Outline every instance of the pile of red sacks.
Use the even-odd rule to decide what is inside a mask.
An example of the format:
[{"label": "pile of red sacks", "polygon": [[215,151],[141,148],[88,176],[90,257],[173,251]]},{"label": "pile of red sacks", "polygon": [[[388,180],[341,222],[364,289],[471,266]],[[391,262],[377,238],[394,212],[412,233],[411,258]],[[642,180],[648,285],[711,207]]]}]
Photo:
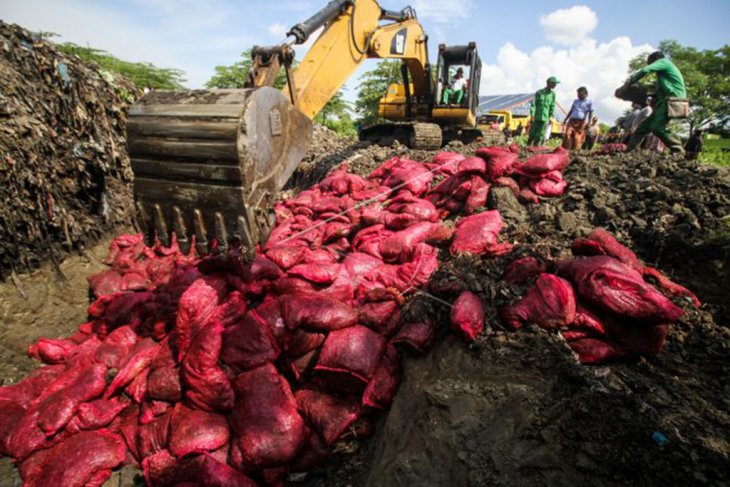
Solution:
[{"label": "pile of red sacks", "polygon": [[[329,174],[321,183],[276,206],[277,223],[268,240],[249,263],[236,247],[224,255],[203,257],[181,253],[177,245],[147,247],[140,236],[124,235],[113,241],[107,261],[111,269],[88,279],[96,298],[89,308],[89,320],[67,339],[40,339],[29,347],[29,354],[46,365],[16,384],[0,388],[0,453],[14,458],[25,485],[100,486],[121,463],[141,466],[149,485],[278,485],[291,472],[306,471],[325,459],[340,438],[368,436],[372,431],[369,415],[390,405],[400,381],[400,349],[425,355],[433,344],[437,325],[431,321],[406,322],[400,313],[406,295],[424,286],[438,267],[437,245],[452,254],[501,255],[511,250],[511,244],[498,242],[503,223],[498,211],[482,211],[491,185],[509,186],[524,202],[565,191],[561,173],[569,161],[564,150],[536,155],[520,165],[514,150],[483,147],[475,158],[440,152],[429,165],[394,157],[365,178],[348,173],[344,167]],[[557,277],[538,259],[521,259],[509,267],[504,278],[517,284],[538,278],[521,301],[500,311],[503,321],[512,328],[531,323],[561,331],[586,364],[634,353],[658,352],[667,327],[682,312],[642,278],[652,276],[667,292],[694,297],[656,271],[643,267],[633,253],[599,230],[575,245],[576,254],[594,256],[557,263]],[[450,318],[452,330],[469,342],[484,329],[484,308],[478,296],[466,290],[454,301]],[[468,213],[451,229],[441,219],[462,210]],[[434,173],[445,178],[433,188]]]},{"label": "pile of red sacks", "polygon": [[472,213],[478,208],[486,204],[490,186],[508,186],[522,203],[539,203],[538,196],[553,197],[562,195],[568,185],[563,178],[562,172],[570,162],[569,151],[559,147],[548,153],[537,153],[523,162],[518,161],[518,148],[516,144],[507,148],[498,146],[485,147],[477,149],[475,157],[466,157],[460,154],[445,152],[435,155],[433,162],[427,165],[437,173],[449,176],[436,186],[427,198],[444,214],[463,207],[467,213]]},{"label": "pile of red sacks", "polygon": [[[459,219],[455,230],[440,221],[446,209],[432,187],[433,172],[419,162],[393,158],[364,179],[339,168],[319,184],[276,207],[277,225],[250,263],[235,247],[225,255],[202,258],[181,253],[175,242],[170,248],[145,246],[140,236],[124,235],[113,241],[107,261],[111,269],[88,279],[96,299],[89,308],[89,320],[67,339],[40,339],[29,347],[29,354],[46,364],[15,385],[0,388],[0,453],[14,458],[25,485],[100,486],[121,463],[141,466],[149,485],[277,485],[292,471],[305,471],[326,458],[339,438],[367,436],[372,430],[368,415],[389,405],[400,381],[400,348],[423,355],[433,344],[436,324],[430,321],[404,322],[400,312],[405,296],[426,284],[438,265],[436,244],[449,248],[450,252],[498,256],[512,247],[497,240],[503,224],[498,211],[486,211]],[[481,300],[466,291],[452,309],[452,328],[469,341],[485,327]],[[467,169],[468,179],[485,177],[484,171]],[[467,173],[456,169],[451,177],[464,178]],[[461,211],[461,205],[450,204],[447,211]],[[485,203],[471,204],[470,212]]]},{"label": "pile of red sacks", "polygon": [[[667,326],[681,317],[684,312],[662,293],[659,289],[672,296],[686,298],[696,307],[701,304],[694,294],[670,280],[655,269],[643,265],[632,251],[618,242],[611,234],[600,228],[595,230],[586,239],[577,239],[573,246],[574,259],[547,264],[532,256],[514,261],[505,271],[503,279],[511,284],[524,285],[536,279],[519,301],[500,310],[499,315],[505,325],[515,330],[527,324],[533,324],[548,330],[559,330],[570,346],[579,356],[582,363],[591,364],[632,357],[641,354],[656,354],[663,348],[667,332]],[[657,287],[646,281],[653,280]],[[552,269],[558,274],[547,273]]]}]

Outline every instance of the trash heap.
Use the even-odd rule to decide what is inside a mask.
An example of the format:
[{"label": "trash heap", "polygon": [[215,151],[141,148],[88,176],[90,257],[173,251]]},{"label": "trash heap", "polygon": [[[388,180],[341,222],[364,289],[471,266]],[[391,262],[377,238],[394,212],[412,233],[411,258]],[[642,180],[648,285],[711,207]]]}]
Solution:
[{"label": "trash heap", "polygon": [[[464,254],[488,257],[508,254],[513,245],[499,241],[503,223],[498,211],[482,211],[490,187],[511,176],[517,193],[530,189],[560,193],[556,173],[568,164],[567,152],[539,154],[520,164],[509,149],[474,158],[439,153],[429,165],[398,157],[387,161],[365,178],[337,168],[318,184],[275,206],[277,222],[268,240],[249,261],[235,246],[226,254],[199,258],[193,253],[184,255],[176,245],[147,247],[140,236],[122,235],[112,243],[107,261],[111,269],[88,279],[96,299],[89,308],[89,320],[67,339],[40,339],[29,347],[29,354],[47,364],[16,385],[0,388],[0,452],[15,459],[26,485],[99,485],[122,463],[142,467],[148,485],[278,485],[292,472],[305,472],[327,458],[339,440],[372,435],[371,414],[388,407],[401,381],[400,351],[427,354],[442,326],[427,315],[414,320],[404,311],[405,298],[424,289],[443,258]],[[455,300],[450,313],[451,328],[466,341],[473,341],[484,328],[485,309],[479,297],[466,290]],[[554,323],[555,305],[532,307],[530,317],[518,310],[504,315],[505,322]],[[562,278],[543,273],[530,293],[557,292],[561,303],[570,299],[567,287],[553,287]],[[581,246],[595,254],[615,251],[600,242]],[[468,212],[452,227],[444,220]],[[526,284],[536,275],[524,271]],[[435,185],[434,173],[445,179]]]},{"label": "trash heap", "polygon": [[127,108],[138,91],[129,81],[57,51],[52,44],[36,37],[20,27],[0,22],[0,160],[0,199],[4,202],[0,211],[0,277],[11,269],[31,269],[62,251],[89,244],[118,225],[131,222],[131,170],[124,139]]}]

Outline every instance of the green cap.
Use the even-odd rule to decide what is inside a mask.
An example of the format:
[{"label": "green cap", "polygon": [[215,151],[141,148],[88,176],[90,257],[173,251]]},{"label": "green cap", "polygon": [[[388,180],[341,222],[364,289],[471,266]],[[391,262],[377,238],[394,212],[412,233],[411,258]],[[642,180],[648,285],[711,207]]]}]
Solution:
[{"label": "green cap", "polygon": [[560,82],[555,76],[552,76],[547,79],[548,84],[549,83],[551,82],[557,84],[561,83]]}]

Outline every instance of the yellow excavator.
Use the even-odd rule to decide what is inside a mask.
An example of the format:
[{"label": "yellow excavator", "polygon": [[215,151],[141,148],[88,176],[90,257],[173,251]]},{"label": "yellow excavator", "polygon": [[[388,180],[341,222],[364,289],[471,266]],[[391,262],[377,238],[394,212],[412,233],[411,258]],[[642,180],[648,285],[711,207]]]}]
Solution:
[{"label": "yellow excavator", "polygon": [[[253,47],[250,75],[242,89],[167,91],[151,91],[129,110],[127,141],[134,177],[134,193],[138,223],[149,240],[157,238],[168,245],[173,232],[184,251],[194,242],[199,253],[207,253],[214,247],[222,249],[231,241],[249,249],[265,240],[274,217],[272,209],[275,199],[307,151],[312,133],[312,120],[366,59],[401,59],[403,83],[392,86],[381,101],[380,114],[393,122],[364,129],[361,136],[366,139],[396,138],[415,148],[436,149],[446,140],[475,128],[481,65],[475,45],[450,47],[441,46],[435,74],[428,60],[428,38],[411,7],[398,11],[383,10],[375,0],[333,0],[309,19],[292,27],[284,43],[270,47]],[[464,94],[457,103],[441,95],[457,65],[465,73]],[[292,69],[295,44],[302,44],[321,29],[321,33],[296,69]],[[272,87],[281,68],[286,71],[287,85],[280,91]]]}]

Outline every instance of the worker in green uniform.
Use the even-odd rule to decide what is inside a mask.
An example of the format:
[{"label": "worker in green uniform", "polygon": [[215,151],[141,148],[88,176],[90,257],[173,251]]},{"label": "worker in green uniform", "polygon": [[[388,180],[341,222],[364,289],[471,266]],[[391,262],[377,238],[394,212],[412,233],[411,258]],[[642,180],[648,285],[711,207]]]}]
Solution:
[{"label": "worker in green uniform", "polygon": [[647,65],[632,75],[625,85],[633,84],[650,73],[656,73],[656,92],[654,98],[653,112],[636,128],[628,143],[628,150],[632,150],[638,146],[647,135],[651,133],[655,135],[669,148],[672,153],[684,153],[684,149],[678,136],[672,133],[668,126],[669,119],[668,99],[671,97],[686,98],[686,90],[683,76],[673,62],[665,58],[663,52],[657,51],[650,54],[647,59]]},{"label": "worker in green uniform", "polygon": [[528,138],[528,145],[536,146],[542,144],[544,135],[551,118],[553,119],[556,102],[556,95],[554,90],[559,81],[554,75],[547,79],[545,88],[539,90],[535,93],[535,97],[530,107],[531,123]]}]

